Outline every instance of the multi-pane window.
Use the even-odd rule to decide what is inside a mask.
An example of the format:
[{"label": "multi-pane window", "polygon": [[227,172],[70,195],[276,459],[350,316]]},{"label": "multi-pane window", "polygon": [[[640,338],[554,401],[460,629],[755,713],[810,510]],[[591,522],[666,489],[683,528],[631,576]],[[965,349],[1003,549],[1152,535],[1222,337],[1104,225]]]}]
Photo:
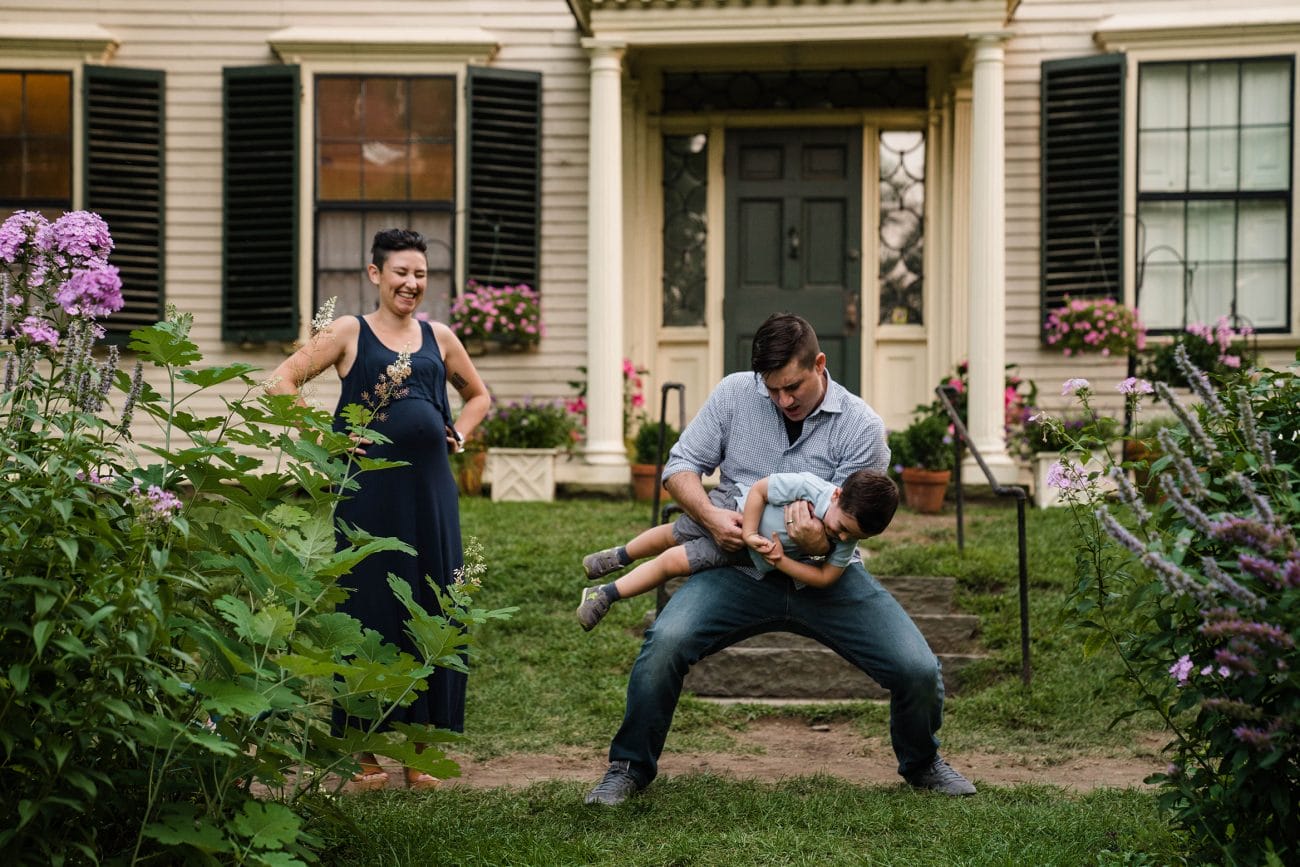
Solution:
[{"label": "multi-pane window", "polygon": [[441,320],[447,316],[453,278],[456,102],[455,78],[448,76],[317,76],[315,95],[316,302],[337,296],[336,315],[373,311],[378,296],[363,273],[375,231],[392,227],[416,229],[428,239],[429,285],[422,307]]},{"label": "multi-pane window", "polygon": [[54,218],[72,206],[72,76],[66,72],[0,71],[0,209],[6,212],[16,209],[40,210]]},{"label": "multi-pane window", "polygon": [[1291,162],[1293,131],[1293,62],[1289,57],[1176,63],[1143,63],[1139,68],[1138,145],[1138,302],[1147,326],[1156,330],[1179,330],[1189,322],[1214,322],[1222,315],[1260,331],[1285,331],[1290,319],[1290,234],[1292,189]]}]

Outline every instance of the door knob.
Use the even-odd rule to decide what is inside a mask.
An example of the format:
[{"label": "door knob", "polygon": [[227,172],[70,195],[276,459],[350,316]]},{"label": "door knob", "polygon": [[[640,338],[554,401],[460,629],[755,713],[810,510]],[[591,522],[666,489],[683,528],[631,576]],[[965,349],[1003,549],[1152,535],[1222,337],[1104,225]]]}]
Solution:
[{"label": "door knob", "polygon": [[797,227],[790,227],[787,233],[788,245],[788,257],[791,259],[799,259],[800,239]]}]

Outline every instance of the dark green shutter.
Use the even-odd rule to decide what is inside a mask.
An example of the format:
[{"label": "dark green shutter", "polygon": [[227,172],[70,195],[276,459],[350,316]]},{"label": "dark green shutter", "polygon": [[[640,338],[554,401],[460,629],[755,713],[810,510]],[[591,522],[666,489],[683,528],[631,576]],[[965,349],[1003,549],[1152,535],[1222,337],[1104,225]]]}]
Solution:
[{"label": "dark green shutter", "polygon": [[1122,297],[1123,162],[1125,57],[1121,54],[1111,54],[1042,63],[1042,168],[1041,281],[1043,318],[1068,295],[1075,297]]},{"label": "dark green shutter", "polygon": [[539,280],[541,141],[541,73],[471,67],[467,79],[467,100],[469,116],[468,151],[466,277],[480,283],[496,285],[525,283],[536,289]]},{"label": "dark green shutter", "polygon": [[109,333],[122,335],[137,327],[149,326],[162,317],[164,302],[164,185],[165,171],[164,114],[165,76],[163,71],[94,66],[87,66],[84,72],[85,208],[104,217],[115,243],[109,262],[120,269],[125,307],[104,321]]},{"label": "dark green shutter", "polygon": [[300,88],[297,66],[224,68],[223,307],[222,335],[225,341],[288,340],[298,336],[298,195]]}]

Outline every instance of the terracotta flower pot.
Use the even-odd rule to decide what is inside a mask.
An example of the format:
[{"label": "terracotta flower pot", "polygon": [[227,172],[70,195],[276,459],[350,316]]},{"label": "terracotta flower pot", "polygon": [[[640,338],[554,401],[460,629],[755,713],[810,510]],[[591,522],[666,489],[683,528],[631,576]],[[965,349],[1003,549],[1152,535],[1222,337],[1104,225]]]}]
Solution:
[{"label": "terracotta flower pot", "polygon": [[[639,501],[651,501],[654,496],[654,487],[658,480],[657,467],[653,464],[639,464],[635,463],[630,465],[634,498]],[[667,502],[671,497],[662,486],[660,492],[660,502]]]},{"label": "terracotta flower pot", "polygon": [[941,511],[951,475],[951,470],[928,470],[915,467],[906,467],[901,471],[906,505],[915,511],[925,514],[934,514]]}]

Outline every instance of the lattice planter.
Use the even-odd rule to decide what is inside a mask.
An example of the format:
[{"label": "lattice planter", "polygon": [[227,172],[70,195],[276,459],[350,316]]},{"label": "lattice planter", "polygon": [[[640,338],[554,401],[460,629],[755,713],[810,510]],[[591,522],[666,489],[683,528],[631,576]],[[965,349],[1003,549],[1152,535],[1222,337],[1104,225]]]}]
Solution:
[{"label": "lattice planter", "polygon": [[543,449],[498,447],[488,448],[488,460],[487,473],[490,477],[492,501],[553,501],[555,497],[555,464],[558,450],[554,448]]}]

